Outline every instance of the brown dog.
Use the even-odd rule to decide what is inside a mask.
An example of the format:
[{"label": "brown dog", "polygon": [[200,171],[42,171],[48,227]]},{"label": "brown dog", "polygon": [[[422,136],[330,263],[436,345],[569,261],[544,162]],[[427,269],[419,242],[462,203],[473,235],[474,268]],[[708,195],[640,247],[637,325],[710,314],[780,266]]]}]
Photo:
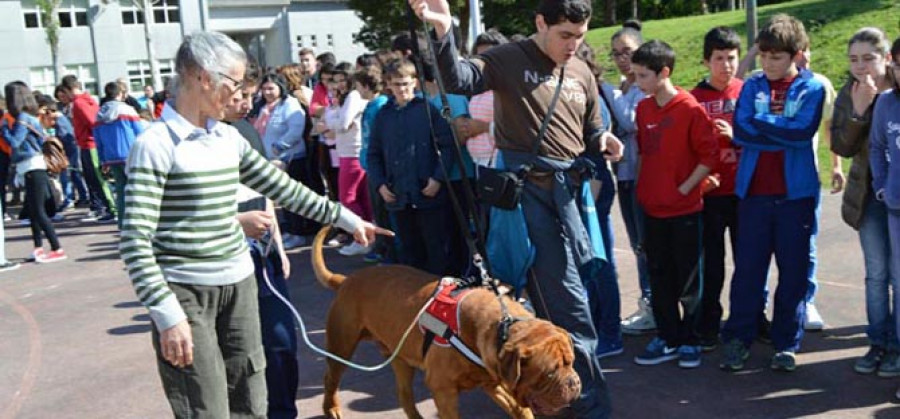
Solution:
[{"label": "brown dog", "polygon": [[[423,358],[422,350],[424,335],[416,329],[412,331],[392,365],[396,377],[398,397],[401,406],[409,418],[422,418],[415,406],[413,391],[414,367],[424,371],[426,384],[432,392],[440,417],[444,419],[458,419],[458,393],[480,386],[509,416],[517,418],[533,418],[532,410],[538,414],[553,414],[566,406],[580,394],[580,380],[573,368],[573,345],[567,332],[545,320],[537,319],[516,302],[504,296],[510,315],[523,319],[512,324],[507,341],[498,343],[498,328],[501,317],[501,308],[496,296],[487,289],[474,289],[460,305],[459,337],[479,355],[485,364],[483,368],[469,361],[453,348],[433,345]],[[319,283],[338,291],[328,314],[326,329],[327,351],[346,359],[350,358],[362,339],[376,340],[386,356],[395,350],[404,332],[433,293],[439,280],[437,276],[406,266],[382,266],[365,268],[347,276],[333,273],[325,266],[322,249],[329,227],[324,227],[315,238],[311,254],[314,271]],[[328,358],[328,367],[324,379],[324,414],[330,418],[342,418],[337,393],[344,365]]]}]

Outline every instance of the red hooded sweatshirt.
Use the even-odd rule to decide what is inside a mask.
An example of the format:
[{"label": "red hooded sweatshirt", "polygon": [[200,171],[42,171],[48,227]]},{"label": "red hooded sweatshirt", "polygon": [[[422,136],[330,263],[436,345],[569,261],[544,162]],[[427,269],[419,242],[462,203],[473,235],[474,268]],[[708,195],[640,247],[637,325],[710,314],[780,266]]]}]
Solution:
[{"label": "red hooded sweatshirt", "polygon": [[639,102],[636,112],[637,140],[640,159],[640,169],[637,182],[637,197],[646,213],[657,218],[667,218],[699,212],[703,207],[700,183],[685,196],[678,191],[678,186],[687,179],[700,163],[714,169],[718,161],[718,148],[711,120],[704,109],[692,95],[680,88],[676,88],[678,93],[661,108],[653,96]]},{"label": "red hooded sweatshirt", "polygon": [[91,97],[89,93],[85,92],[73,98],[72,107],[72,121],[75,132],[76,141],[79,148],[83,150],[88,150],[96,148],[92,130],[94,126],[99,108],[98,103]]},{"label": "red hooded sweatshirt", "polygon": [[[721,119],[732,124],[736,102],[740,94],[743,83],[741,79],[733,78],[727,87],[723,90],[719,91],[705,80],[701,82],[690,92],[706,110],[711,119]],[[734,195],[737,166],[740,154],[740,148],[732,143],[731,139],[724,135],[716,135],[719,148],[719,157],[717,166],[711,169],[711,174],[718,174],[720,185],[706,194],[710,196],[725,196]]]}]

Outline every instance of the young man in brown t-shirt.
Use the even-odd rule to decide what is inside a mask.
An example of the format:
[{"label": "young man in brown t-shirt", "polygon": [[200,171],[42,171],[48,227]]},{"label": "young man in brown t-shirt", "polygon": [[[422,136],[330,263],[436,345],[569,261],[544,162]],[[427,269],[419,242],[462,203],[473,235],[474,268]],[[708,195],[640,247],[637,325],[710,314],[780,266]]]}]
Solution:
[{"label": "young man in brown t-shirt", "polygon": [[[474,58],[460,62],[451,31],[451,17],[446,0],[409,0],[410,5],[420,18],[434,25],[437,42],[438,65],[447,89],[454,93],[475,94],[488,90],[494,90],[496,146],[507,168],[515,169],[533,161],[534,169],[527,178],[521,203],[530,238],[537,252],[532,269],[534,280],[528,281],[526,288],[538,315],[551,320],[571,333],[576,350],[575,368],[582,380],[582,395],[571,404],[576,417],[604,418],[611,414],[609,397],[596,354],[597,334],[592,324],[587,301],[579,272],[592,258],[589,242],[571,191],[573,163],[589,146],[608,151],[611,159],[621,158],[622,145],[615,137],[602,131],[598,102],[599,96],[596,81],[584,62],[573,58],[586,33],[592,5],[586,0],[542,0],[537,7],[535,21],[537,33],[525,40],[497,46]],[[558,83],[563,83],[558,102],[551,116],[547,114]],[[544,118],[550,118],[544,138],[537,137]],[[536,140],[541,142],[536,158],[531,154]]]}]

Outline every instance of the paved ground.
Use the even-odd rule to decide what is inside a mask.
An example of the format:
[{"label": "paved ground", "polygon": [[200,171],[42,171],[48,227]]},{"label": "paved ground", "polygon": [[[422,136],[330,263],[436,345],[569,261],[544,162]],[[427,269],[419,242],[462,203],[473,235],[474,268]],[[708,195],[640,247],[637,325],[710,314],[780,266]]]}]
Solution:
[{"label": "paved ground", "polygon": [[[0,274],[0,418],[161,418],[170,416],[155,369],[150,341],[150,323],[144,309],[137,304],[117,253],[114,225],[97,226],[78,222],[81,212],[71,212],[57,227],[70,260],[50,265],[25,264],[20,270]],[[746,418],[819,417],[839,418],[858,417],[900,418],[900,408],[890,401],[900,381],[857,375],[852,370],[852,361],[866,351],[863,270],[857,235],[839,220],[839,196],[825,196],[819,250],[820,259],[818,304],[828,323],[826,331],[807,335],[795,374],[775,374],[766,367],[771,348],[756,344],[746,372],[735,375],[718,371],[718,352],[706,357],[701,368],[690,371],[679,370],[675,364],[640,368],[630,361],[650,337],[626,338],[626,354],[603,362],[615,406],[615,416],[640,418],[721,417]],[[376,373],[349,372],[342,385],[342,401],[348,418],[395,418],[403,416],[396,406],[392,375],[388,370]],[[323,343],[323,319],[332,295],[312,279],[306,250],[291,252],[295,275],[289,281],[295,304],[304,317],[313,343]],[[320,417],[323,360],[304,347],[300,350],[301,388],[297,398],[302,417]],[[634,310],[637,292],[633,257],[625,249],[625,237],[617,217],[617,252],[623,298],[623,315]],[[467,393],[461,402],[464,418],[499,418],[503,415],[482,393]],[[28,228],[7,223],[6,253],[12,259],[26,256],[31,246]],[[335,271],[349,271],[363,265],[331,251],[326,258]],[[427,391],[420,383],[417,395],[421,412],[427,417],[437,416]],[[357,359],[369,365],[381,361],[371,345],[362,347]]]}]

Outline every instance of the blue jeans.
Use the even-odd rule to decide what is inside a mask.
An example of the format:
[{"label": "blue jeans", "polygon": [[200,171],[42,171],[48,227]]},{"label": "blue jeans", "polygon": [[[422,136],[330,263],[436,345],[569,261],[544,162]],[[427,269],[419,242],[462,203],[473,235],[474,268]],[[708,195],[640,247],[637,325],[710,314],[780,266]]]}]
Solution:
[{"label": "blue jeans", "polygon": [[[810,238],[810,246],[809,261],[808,274],[807,278],[809,283],[809,286],[805,300],[807,304],[815,304],[815,296],[818,286],[816,275],[817,271],[817,250],[816,246],[817,232],[814,232]],[[818,224],[821,214],[821,199],[817,199],[817,203],[815,211],[816,223]]]},{"label": "blue jeans", "polygon": [[810,236],[817,231],[815,212],[816,198],[806,198],[788,200],[778,196],[750,196],[738,202],[738,224],[737,247],[735,251],[735,269],[730,292],[730,315],[722,331],[723,342],[738,338],[748,347],[756,336],[760,310],[764,305],[766,278],[773,253],[780,273],[775,294],[774,312],[771,334],[776,351],[798,351],[802,339],[806,305],[804,300],[808,290],[809,250]]},{"label": "blue jeans", "polygon": [[258,286],[258,298],[261,332],[266,361],[266,382],[268,390],[268,418],[274,419],[289,418],[296,418],[298,414],[295,402],[299,381],[299,376],[297,356],[298,345],[294,319],[291,311],[269,288],[262,275],[264,268],[270,281],[277,291],[290,301],[290,297],[279,257],[273,254],[265,261],[255,248],[250,251],[255,267],[255,275]]},{"label": "blue jeans", "polygon": [[[78,200],[89,201],[89,195],[81,171],[76,169],[68,168],[60,173],[60,182],[65,198],[64,204],[73,203]],[[77,193],[77,200],[76,197],[76,191]]]},{"label": "blue jeans", "polygon": [[630,245],[636,257],[636,261],[638,273],[639,284],[641,291],[641,298],[649,300],[651,295],[648,264],[646,255],[643,244],[644,230],[644,213],[637,201],[635,181],[618,181],[618,194],[620,210],[626,229]]},{"label": "blue jeans", "polygon": [[581,395],[572,404],[573,413],[580,418],[605,418],[611,416],[611,403],[606,383],[596,354],[597,336],[591,316],[591,311],[575,260],[573,252],[563,234],[552,191],[546,190],[530,182],[526,182],[521,201],[529,236],[536,250],[535,260],[532,270],[533,277],[527,283],[527,292],[537,315],[568,331],[573,340],[575,357],[574,368],[580,377],[582,385]]},{"label": "blue jeans", "polygon": [[[870,197],[866,205],[866,209],[860,224],[859,234],[865,266],[865,284],[866,310],[868,325],[866,332],[871,345],[878,346],[895,350],[900,349],[896,327],[896,318],[897,308],[900,303],[897,299],[898,281],[900,277],[900,259],[891,256],[892,246],[888,223],[888,211],[885,204]],[[891,306],[891,288],[893,288],[894,306]]]},{"label": "blue jeans", "polygon": [[611,224],[610,210],[615,197],[615,189],[610,171],[603,165],[598,168],[598,179],[602,182],[600,192],[595,203],[607,260],[597,277],[589,279],[583,282],[587,292],[594,327],[598,335],[598,340],[605,343],[622,343],[620,314],[621,308],[620,295],[613,248],[614,236]]}]

